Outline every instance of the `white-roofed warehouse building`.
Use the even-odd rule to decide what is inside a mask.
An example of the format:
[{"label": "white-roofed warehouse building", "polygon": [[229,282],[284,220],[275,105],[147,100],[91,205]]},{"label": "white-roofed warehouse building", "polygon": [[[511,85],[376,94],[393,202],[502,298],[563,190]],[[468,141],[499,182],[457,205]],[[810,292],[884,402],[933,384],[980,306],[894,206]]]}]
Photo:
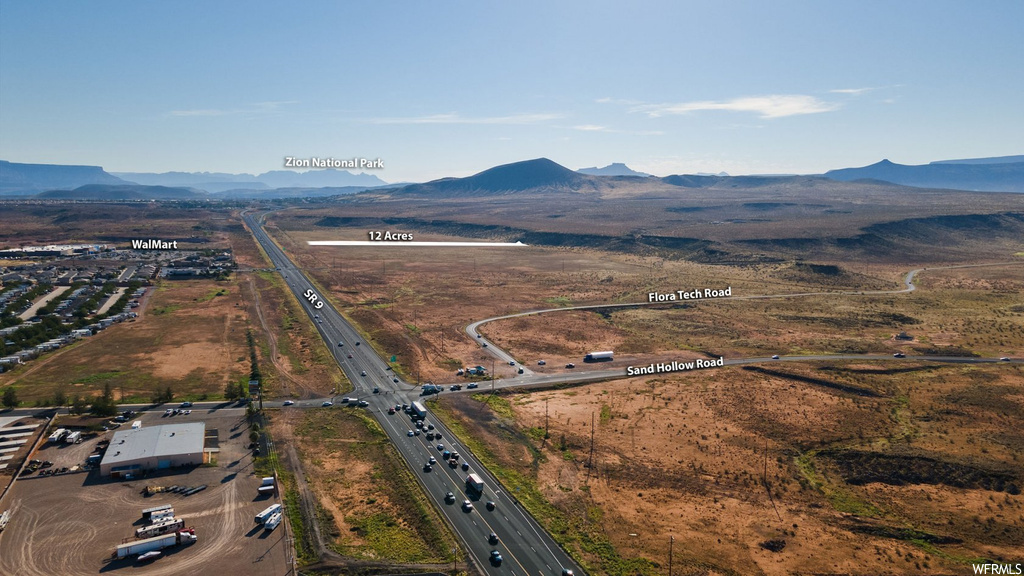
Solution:
[{"label": "white-roofed warehouse building", "polygon": [[100,463],[101,474],[112,478],[137,477],[145,471],[165,469],[186,465],[198,465],[204,462],[205,423],[201,422],[170,424],[119,431],[115,433]]}]

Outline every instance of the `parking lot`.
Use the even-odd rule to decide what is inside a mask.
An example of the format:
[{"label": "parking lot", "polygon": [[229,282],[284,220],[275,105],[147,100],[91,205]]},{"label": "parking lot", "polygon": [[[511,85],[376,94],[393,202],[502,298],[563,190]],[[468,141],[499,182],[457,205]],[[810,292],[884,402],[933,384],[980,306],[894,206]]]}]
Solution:
[{"label": "parking lot", "polygon": [[[206,410],[193,408],[191,415],[163,418],[163,411],[147,413],[132,418],[148,426],[188,421],[206,421],[207,435],[216,429],[220,452],[215,455],[216,465],[166,470],[129,481],[112,481],[101,477],[98,468],[50,476],[33,475],[20,477],[5,501],[5,508],[12,509],[12,519],[0,536],[0,574],[24,575],[89,574],[104,572],[162,575],[236,573],[279,575],[289,571],[284,527],[268,533],[257,527],[252,517],[277,499],[256,495],[260,481],[253,473],[243,409]],[[183,518],[187,527],[194,527],[198,540],[195,544],[165,550],[164,556],[150,564],[140,565],[134,560],[110,561],[110,556],[122,541],[133,537],[136,529],[143,525],[141,510],[165,504],[172,504],[177,518]],[[50,469],[81,466],[100,441],[112,437],[113,430],[78,444],[43,446],[31,458],[54,463]],[[208,488],[188,496],[175,493],[143,494],[147,486],[204,486]]]}]

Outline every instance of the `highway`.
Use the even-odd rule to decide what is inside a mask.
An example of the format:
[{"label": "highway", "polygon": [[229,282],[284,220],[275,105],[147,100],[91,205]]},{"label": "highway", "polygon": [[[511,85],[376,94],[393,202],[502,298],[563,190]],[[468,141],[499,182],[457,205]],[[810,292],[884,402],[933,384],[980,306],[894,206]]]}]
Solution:
[{"label": "highway", "polygon": [[[364,409],[371,411],[421,483],[427,495],[448,520],[463,543],[468,557],[481,572],[490,574],[559,576],[564,568],[582,574],[582,570],[524,510],[506,494],[495,479],[449,431],[428,412],[425,419],[441,436],[440,440],[427,441],[425,434],[409,436],[414,427],[412,418],[400,410],[388,415],[388,408],[418,400],[416,389],[395,376],[388,365],[343,317],[322,296],[309,280],[268,236],[253,214],[243,214],[244,220],[307,313],[355,389],[352,396],[369,404]],[[479,494],[467,491],[465,480],[468,473],[476,473],[484,479],[485,489]],[[443,449],[460,452],[460,465],[456,470],[441,462],[439,444]],[[499,567],[489,561],[492,550],[498,550],[504,559]],[[430,472],[424,471],[424,465],[432,455],[439,461]],[[299,408],[324,402],[319,400],[297,402]],[[496,545],[488,544],[488,536],[492,531],[499,537]],[[464,499],[474,503],[471,511],[461,507]],[[454,503],[444,501],[448,491],[455,495]],[[361,409],[340,405],[336,402],[335,409]],[[494,510],[487,510],[485,502],[494,502]],[[468,463],[469,471],[463,471],[462,462]]]}]

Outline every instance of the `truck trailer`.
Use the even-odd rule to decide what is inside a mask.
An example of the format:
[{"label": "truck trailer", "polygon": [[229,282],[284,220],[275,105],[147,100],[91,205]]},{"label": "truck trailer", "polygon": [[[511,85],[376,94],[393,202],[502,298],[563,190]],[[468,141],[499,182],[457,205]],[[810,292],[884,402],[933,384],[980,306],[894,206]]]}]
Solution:
[{"label": "truck trailer", "polygon": [[51,443],[57,443],[64,439],[64,437],[70,432],[66,429],[62,428],[58,428],[49,436],[48,441]]},{"label": "truck trailer", "polygon": [[609,361],[613,360],[614,351],[602,351],[600,352],[592,352],[587,354],[584,358],[584,362],[592,362]]},{"label": "truck trailer", "polygon": [[180,518],[168,518],[150,525],[142,527],[136,530],[136,538],[142,539],[165,534],[179,530],[184,528],[184,519]]},{"label": "truck trailer", "polygon": [[427,411],[424,405],[418,401],[414,401],[411,406],[412,411],[415,417],[421,419],[425,418]]},{"label": "truck trailer", "polygon": [[466,485],[467,489],[482,493],[484,487],[484,483],[480,476],[474,473],[471,473],[466,478]]},{"label": "truck trailer", "polygon": [[189,529],[173,533],[119,545],[114,553],[112,557],[118,559],[124,559],[132,556],[141,555],[150,551],[161,550],[178,545],[192,543],[197,540],[194,529]]},{"label": "truck trailer", "polygon": [[77,443],[81,441],[82,434],[79,430],[68,434],[64,440],[66,444],[73,444]]}]

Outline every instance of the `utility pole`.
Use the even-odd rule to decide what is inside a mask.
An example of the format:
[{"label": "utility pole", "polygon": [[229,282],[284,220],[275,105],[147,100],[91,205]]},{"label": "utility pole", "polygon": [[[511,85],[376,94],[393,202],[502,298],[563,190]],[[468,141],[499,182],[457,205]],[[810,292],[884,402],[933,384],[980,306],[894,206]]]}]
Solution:
[{"label": "utility pole", "polygon": [[545,439],[549,438],[549,418],[548,405],[549,399],[545,398]]},{"label": "utility pole", "polygon": [[668,563],[668,576],[672,576],[673,554],[673,550],[674,536],[670,536],[669,556]]},{"label": "utility pole", "polygon": [[594,442],[594,434],[595,430],[594,425],[594,412],[592,412],[591,435],[590,452],[588,458],[588,463],[587,468],[588,468],[586,481],[585,484],[589,486],[589,481],[593,464]]}]

